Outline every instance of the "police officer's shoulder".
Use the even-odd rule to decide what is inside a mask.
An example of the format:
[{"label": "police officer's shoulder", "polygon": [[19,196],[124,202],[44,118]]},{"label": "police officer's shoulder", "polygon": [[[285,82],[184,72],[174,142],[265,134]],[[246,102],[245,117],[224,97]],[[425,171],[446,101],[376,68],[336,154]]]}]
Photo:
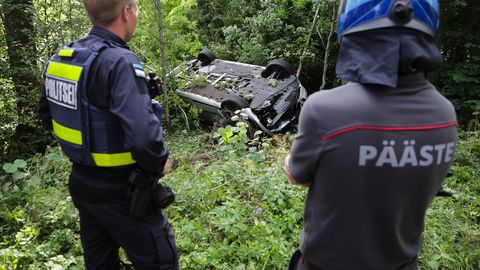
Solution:
[{"label": "police officer's shoulder", "polygon": [[134,75],[140,79],[146,80],[146,75],[144,71],[144,66],[135,54],[131,51],[125,48],[119,47],[110,47],[105,49],[100,56],[105,60],[109,62],[111,69],[115,69],[119,68],[124,72],[128,69]]},{"label": "police officer's shoulder", "polygon": [[100,55],[100,57],[108,60],[113,63],[120,61],[126,61],[139,62],[139,61],[135,54],[131,51],[125,48],[113,46],[112,47],[108,47],[104,49],[104,50]]}]

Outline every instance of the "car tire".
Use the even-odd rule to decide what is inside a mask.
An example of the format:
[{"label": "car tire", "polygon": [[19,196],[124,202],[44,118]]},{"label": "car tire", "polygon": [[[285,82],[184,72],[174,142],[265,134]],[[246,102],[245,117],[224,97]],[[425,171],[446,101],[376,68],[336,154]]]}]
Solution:
[{"label": "car tire", "polygon": [[197,58],[201,63],[202,66],[204,66],[208,65],[216,59],[216,56],[211,51],[207,49],[204,49],[198,54]]},{"label": "car tire", "polygon": [[248,101],[237,95],[232,94],[227,97],[222,101],[220,106],[222,113],[225,117],[232,117],[235,112],[236,111],[249,106],[249,105]]},{"label": "car tire", "polygon": [[283,79],[288,77],[293,74],[294,74],[293,67],[286,61],[282,59],[276,59],[271,61],[270,61],[266,67],[262,72],[261,75],[263,78],[267,78],[273,74],[276,73],[276,79]]}]

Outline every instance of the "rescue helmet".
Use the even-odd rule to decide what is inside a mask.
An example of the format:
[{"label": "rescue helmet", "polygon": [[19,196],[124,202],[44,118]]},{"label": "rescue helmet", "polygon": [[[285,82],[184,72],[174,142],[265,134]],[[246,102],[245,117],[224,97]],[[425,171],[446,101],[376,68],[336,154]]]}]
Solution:
[{"label": "rescue helmet", "polygon": [[337,35],[339,40],[345,35],[352,33],[367,31],[373,29],[397,27],[410,28],[423,32],[433,37],[435,37],[439,27],[439,5],[438,0],[342,0],[339,11]]}]

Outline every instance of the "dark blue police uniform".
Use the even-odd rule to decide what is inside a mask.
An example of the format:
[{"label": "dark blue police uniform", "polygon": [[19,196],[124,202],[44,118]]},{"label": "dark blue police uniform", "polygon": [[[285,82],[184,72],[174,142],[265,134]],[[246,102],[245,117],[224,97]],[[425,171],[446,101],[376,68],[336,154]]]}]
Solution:
[{"label": "dark blue police uniform", "polygon": [[71,197],[80,214],[81,237],[87,269],[118,269],[120,260],[118,254],[119,247],[123,247],[136,269],[178,269],[178,259],[173,232],[164,213],[159,211],[140,219],[132,217],[129,211],[129,193],[131,186],[127,179],[137,167],[153,174],[161,175],[169,153],[163,141],[163,133],[160,120],[155,115],[150,102],[145,75],[141,68],[141,63],[124,41],[110,31],[94,26],[88,36],[71,44],[66,48],[62,49],[50,60],[46,70],[46,82],[43,88],[39,105],[39,114],[46,127],[53,130],[65,153],[73,162],[69,185]]}]

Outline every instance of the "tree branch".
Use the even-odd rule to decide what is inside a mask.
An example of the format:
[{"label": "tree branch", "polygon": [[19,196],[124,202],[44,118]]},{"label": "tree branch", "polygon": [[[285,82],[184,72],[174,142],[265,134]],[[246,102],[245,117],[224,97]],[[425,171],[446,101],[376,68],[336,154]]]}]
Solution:
[{"label": "tree branch", "polygon": [[328,69],[328,62],[331,44],[332,42],[331,40],[334,32],[337,18],[337,8],[335,0],[333,3],[332,21],[328,38],[327,39],[327,44],[325,48],[324,61],[323,71],[322,76],[322,84],[319,89],[320,90],[324,89],[326,86],[326,77]]},{"label": "tree branch", "polygon": [[311,29],[308,36],[306,44],[304,48],[301,56],[299,65],[296,76],[299,78],[301,73],[302,67],[306,52],[310,43],[313,31],[315,30],[318,17],[320,10],[321,4],[319,3],[316,10],[312,25]]},{"label": "tree branch", "polygon": [[[157,18],[159,37],[159,42],[161,58],[162,74],[162,82],[166,82],[168,71],[168,66],[165,48],[164,30],[163,23],[163,14],[161,8],[161,4],[160,0],[152,0],[154,4]],[[165,114],[167,122],[167,127],[170,127],[170,115],[167,101],[165,108]],[[168,89],[166,83],[162,83],[162,87],[166,100],[168,101]]]}]

